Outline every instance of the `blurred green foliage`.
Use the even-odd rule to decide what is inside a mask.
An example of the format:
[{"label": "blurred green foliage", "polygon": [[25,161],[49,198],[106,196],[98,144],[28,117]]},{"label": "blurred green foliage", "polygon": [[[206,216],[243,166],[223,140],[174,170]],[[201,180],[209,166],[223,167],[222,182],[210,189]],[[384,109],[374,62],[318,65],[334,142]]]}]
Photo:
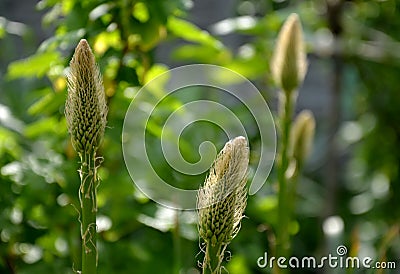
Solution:
[{"label": "blurred green foliage", "polygon": [[[353,256],[370,256],[377,260],[396,261],[399,268],[400,246],[399,234],[400,218],[400,149],[400,99],[398,88],[400,84],[399,31],[400,0],[370,1],[271,1],[263,0],[237,1],[233,15],[210,27],[211,33],[203,30],[190,21],[190,1],[178,0],[109,1],[43,0],[36,6],[45,12],[43,25],[54,29],[53,35],[42,43],[30,57],[10,63],[7,69],[0,69],[0,273],[72,273],[80,264],[80,251],[77,195],[79,183],[77,159],[69,140],[63,111],[66,94],[66,83],[64,75],[75,46],[81,38],[86,38],[92,46],[104,77],[104,83],[110,111],[107,131],[101,153],[105,160],[99,171],[102,179],[98,193],[99,273],[192,273],[203,256],[199,252],[195,212],[176,212],[157,205],[135,188],[125,168],[121,148],[122,123],[130,102],[140,87],[168,68],[168,64],[158,63],[156,49],[166,43],[180,41],[170,54],[175,61],[185,63],[201,62],[221,65],[236,71],[251,79],[273,106],[276,93],[270,84],[269,61],[279,27],[290,12],[298,12],[303,22],[310,56],[321,63],[325,71],[332,73],[334,58],[340,57],[342,84],[340,119],[341,123],[335,136],[328,136],[326,128],[329,117],[317,117],[317,138],[313,155],[299,184],[297,220],[291,227],[294,235],[293,254],[299,256],[324,256],[330,250],[329,235],[324,234],[323,225],[325,220],[324,203],[326,199],[324,165],[329,138],[335,138],[340,161],[337,202],[334,211],[345,223],[337,244],[345,244]],[[270,273],[270,269],[260,269],[255,262],[265,251],[273,252],[274,232],[277,202],[274,172],[261,191],[250,198],[241,230],[230,246],[232,256],[226,267],[230,273]],[[223,96],[194,89],[189,98],[178,94],[160,107],[148,127],[153,158],[163,177],[172,179],[178,184],[188,179],[170,169],[166,163],[157,161],[160,152],[151,145],[158,142],[160,128],[168,115],[186,101],[202,98],[221,100]],[[4,65],[10,62],[16,34],[28,53],[33,42],[28,26],[0,17],[0,60]],[[181,140],[182,154],[189,160],[196,161],[198,144],[205,140],[213,140],[220,149],[226,138],[217,127],[198,124],[201,131],[190,127]],[[257,147],[259,134],[253,131],[252,121],[241,107],[233,103],[232,108],[249,127],[250,147]],[[340,18],[342,28],[338,36],[329,16],[328,2],[343,3]],[[235,34],[243,38],[243,43],[236,49],[222,43],[223,37]],[[193,178],[193,185],[198,186],[204,179],[205,173]],[[252,152],[252,166],[257,162],[257,150]],[[349,273],[376,273],[365,270],[350,270]],[[292,271],[303,273],[317,273],[315,269]],[[328,82],[322,89],[330,89]]]}]

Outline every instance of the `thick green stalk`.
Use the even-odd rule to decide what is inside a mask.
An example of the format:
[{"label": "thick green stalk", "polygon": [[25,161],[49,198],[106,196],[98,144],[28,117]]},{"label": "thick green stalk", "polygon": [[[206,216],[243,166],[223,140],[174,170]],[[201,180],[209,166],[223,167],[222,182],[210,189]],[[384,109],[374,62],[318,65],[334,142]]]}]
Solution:
[{"label": "thick green stalk", "polygon": [[[290,250],[290,240],[289,227],[291,219],[292,210],[294,203],[292,202],[295,185],[292,185],[291,178],[293,174],[291,163],[297,164],[294,159],[289,150],[291,143],[291,133],[293,112],[297,95],[296,91],[302,82],[304,78],[307,68],[306,54],[304,48],[304,44],[301,24],[297,14],[291,14],[285,22],[280,31],[274,53],[271,62],[271,69],[272,75],[276,83],[281,89],[279,96],[279,148],[277,162],[277,176],[279,186],[278,201],[278,218],[276,246],[276,257],[288,257]],[[279,269],[276,265],[273,270],[278,273],[285,273],[286,269]]]},{"label": "thick green stalk", "polygon": [[97,271],[97,267],[96,226],[96,215],[97,209],[96,192],[99,181],[97,175],[96,156],[94,152],[90,153],[84,153],[81,156],[81,166],[80,173],[81,183],[79,192],[79,196],[81,208],[81,228],[82,250],[82,274],[95,274]]},{"label": "thick green stalk", "polygon": [[222,262],[224,257],[223,254],[224,250],[223,245],[217,243],[214,247],[211,243],[206,243],[206,250],[203,265],[203,270],[202,274],[219,274],[221,271]]},{"label": "thick green stalk", "polygon": [[279,152],[277,166],[278,171],[277,172],[279,188],[278,201],[278,224],[277,235],[276,256],[287,256],[289,252],[290,248],[289,226],[290,222],[290,210],[289,201],[292,197],[288,197],[289,190],[288,181],[286,174],[290,160],[288,155],[288,151],[290,139],[290,134],[292,119],[295,97],[295,92],[282,92],[280,95],[280,132],[280,139]]}]

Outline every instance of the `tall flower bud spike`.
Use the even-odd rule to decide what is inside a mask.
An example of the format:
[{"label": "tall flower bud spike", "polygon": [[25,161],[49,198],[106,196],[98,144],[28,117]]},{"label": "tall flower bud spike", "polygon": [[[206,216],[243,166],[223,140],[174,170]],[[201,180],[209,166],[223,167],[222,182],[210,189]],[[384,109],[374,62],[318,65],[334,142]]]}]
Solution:
[{"label": "tall flower bud spike", "polygon": [[201,238],[205,241],[206,247],[206,252],[203,265],[203,273],[219,273],[223,259],[225,248],[237,234],[240,228],[240,224],[246,204],[247,198],[246,183],[247,171],[249,159],[249,149],[245,137],[238,137],[228,142],[227,142],[222,150],[218,155],[212,166],[203,186],[199,189],[197,203],[199,222],[199,233]]},{"label": "tall flower bud spike", "polygon": [[82,39],[77,46],[70,64],[70,70],[68,74],[68,95],[66,103],[65,112],[68,127],[73,145],[78,154],[94,152],[97,150],[103,137],[106,124],[106,118],[108,110],[106,104],[105,95],[100,72],[95,62],[95,58],[89,45],[85,39]]},{"label": "tall flower bud spike", "polygon": [[307,63],[303,37],[302,27],[299,18],[297,14],[291,14],[286,21],[280,31],[274,53],[271,62],[271,67],[272,75],[276,84],[286,92],[290,92],[298,88],[304,79],[307,68]]},{"label": "tall flower bud spike", "polygon": [[100,182],[97,171],[99,165],[96,154],[104,134],[106,123],[107,109],[104,90],[99,69],[96,64],[94,56],[86,40],[82,39],[76,48],[70,64],[70,70],[68,76],[68,94],[66,102],[65,113],[67,124],[71,137],[72,143],[80,158],[81,164],[79,172],[81,181],[79,190],[81,235],[82,245],[82,270],[78,273],[87,274],[96,274],[97,266],[96,221],[97,203],[96,198],[97,192],[97,188]]}]

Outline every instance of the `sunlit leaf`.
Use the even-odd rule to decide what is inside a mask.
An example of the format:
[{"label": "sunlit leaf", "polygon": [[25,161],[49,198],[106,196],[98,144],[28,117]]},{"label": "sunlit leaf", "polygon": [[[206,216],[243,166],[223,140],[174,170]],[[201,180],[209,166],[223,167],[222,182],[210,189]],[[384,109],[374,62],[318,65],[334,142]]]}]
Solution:
[{"label": "sunlit leaf", "polygon": [[231,54],[227,49],[223,49],[223,50],[212,47],[205,45],[195,45],[191,44],[189,45],[184,45],[178,48],[173,52],[172,57],[178,60],[189,60],[203,63],[222,64],[230,60]]},{"label": "sunlit leaf", "polygon": [[143,23],[148,21],[150,16],[149,13],[149,12],[146,6],[143,2],[139,2],[134,5],[133,12],[132,11],[133,17],[134,17],[138,20]]},{"label": "sunlit leaf", "polygon": [[62,5],[53,3],[55,4],[51,4],[52,8],[44,15],[42,20],[43,22],[43,24],[47,25],[47,26],[53,23],[62,13]]},{"label": "sunlit leaf", "polygon": [[47,114],[50,115],[58,111],[60,107],[64,105],[66,95],[63,93],[55,93],[48,89],[47,94],[38,100],[28,108],[28,113],[31,115]]},{"label": "sunlit leaf", "polygon": [[63,14],[65,14],[69,13],[72,9],[76,1],[74,0],[63,0],[62,3],[62,8]]},{"label": "sunlit leaf", "polygon": [[0,126],[0,158],[3,157],[4,153],[6,153],[6,152],[10,154],[15,158],[19,156],[21,151],[19,146],[17,142],[18,142],[18,138],[17,138],[16,134]]},{"label": "sunlit leaf", "polygon": [[161,77],[156,80],[158,81],[150,81],[152,80],[158,76],[159,76],[164,73],[168,73],[168,71],[166,67],[162,65],[154,65],[151,69],[146,72],[145,72],[143,67],[139,67],[138,70],[138,75],[144,77],[143,81],[146,86],[146,90],[150,91],[152,94],[159,98],[161,98],[165,95],[164,90],[166,84],[169,79],[169,74],[165,74]]},{"label": "sunlit leaf", "polygon": [[233,60],[233,61],[226,65],[227,68],[232,70],[246,77],[247,78],[254,79],[258,77],[262,77],[268,69],[268,63],[266,62],[260,62],[260,56],[254,56],[253,58],[247,59],[241,59],[243,58]]},{"label": "sunlit leaf", "polygon": [[61,35],[54,36],[49,38],[42,42],[38,49],[37,53],[38,52],[42,53],[43,52],[47,52],[53,50],[54,50],[62,44],[64,48],[65,47],[69,45],[72,47],[76,46],[76,45],[81,38],[86,34],[86,30],[82,28],[80,29],[64,33]]},{"label": "sunlit leaf", "polygon": [[276,196],[267,196],[258,203],[260,210],[264,211],[268,211],[275,210],[277,206],[278,201]]},{"label": "sunlit leaf", "polygon": [[163,130],[162,129],[159,125],[154,122],[150,120],[149,120],[146,125],[146,130],[155,136],[159,138],[161,138]]},{"label": "sunlit leaf", "polygon": [[96,53],[101,55],[105,52],[111,47],[113,47],[117,49],[121,49],[122,47],[121,39],[120,34],[118,30],[114,30],[116,31],[108,32],[102,32],[96,37],[93,48]]},{"label": "sunlit leaf", "polygon": [[47,52],[45,53],[38,53],[32,56],[25,59],[13,62],[9,65],[7,75],[8,79],[14,79],[26,77],[43,77],[47,72],[50,68],[52,64],[60,63],[60,54],[57,52]]},{"label": "sunlit leaf", "polygon": [[67,86],[67,82],[65,77],[59,76],[61,77],[57,77],[53,82],[53,86],[56,92],[63,91]]},{"label": "sunlit leaf", "polygon": [[59,135],[62,134],[66,134],[66,126],[65,122],[60,121],[55,117],[48,117],[50,118],[45,118],[33,123],[26,127],[25,131],[25,135],[29,138],[34,138],[46,133],[49,134]]},{"label": "sunlit leaf", "polygon": [[247,267],[246,261],[244,257],[240,255],[237,255],[233,257],[232,258],[229,262],[227,268],[231,274],[248,274],[252,273],[248,266]]},{"label": "sunlit leaf", "polygon": [[[5,35],[5,30],[3,26],[1,25],[0,26],[0,39],[4,37]],[[1,24],[1,21],[0,23]]]},{"label": "sunlit leaf", "polygon": [[219,49],[223,47],[222,43],[209,34],[208,32],[199,28],[193,24],[185,20],[175,17],[171,16],[168,20],[167,24],[168,30],[176,36],[183,39],[187,41],[201,44],[210,46],[214,48]]},{"label": "sunlit leaf", "polygon": [[[156,64],[152,66],[148,72],[147,70],[147,72],[144,79],[144,84],[148,83],[150,81],[156,77],[168,71],[168,67],[166,65],[160,64]],[[164,82],[163,84],[165,84]]]}]

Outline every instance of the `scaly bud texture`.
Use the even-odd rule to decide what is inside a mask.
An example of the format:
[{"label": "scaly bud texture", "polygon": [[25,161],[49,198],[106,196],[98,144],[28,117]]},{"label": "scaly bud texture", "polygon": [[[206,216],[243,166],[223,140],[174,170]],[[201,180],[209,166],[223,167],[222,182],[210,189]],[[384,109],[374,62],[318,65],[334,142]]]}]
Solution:
[{"label": "scaly bud texture", "polygon": [[227,142],[222,150],[218,155],[203,186],[199,190],[197,203],[199,222],[199,235],[205,241],[206,249],[203,265],[203,273],[219,273],[224,255],[224,251],[226,247],[236,235],[240,228],[240,224],[246,204],[247,197],[246,184],[246,178],[249,159],[249,151],[246,139],[243,137],[239,137]]},{"label": "scaly bud texture", "polygon": [[78,154],[87,153],[97,150],[103,137],[106,124],[107,108],[103,86],[100,72],[95,62],[94,56],[86,40],[82,39],[77,46],[70,64],[70,70],[68,74],[68,95],[66,103],[65,113],[68,127],[73,145]]},{"label": "scaly bud texture", "polygon": [[68,76],[68,93],[65,110],[65,114],[69,131],[71,136],[72,143],[80,158],[80,162],[81,166],[79,171],[81,182],[79,190],[79,197],[81,209],[80,214],[82,249],[82,270],[78,273],[87,274],[95,274],[97,270],[96,223],[97,202],[96,201],[97,189],[99,182],[97,171],[99,164],[96,154],[104,134],[106,123],[107,109],[104,90],[99,69],[96,64],[94,56],[86,40],[82,39],[76,48],[72,59],[70,63],[70,70]]},{"label": "scaly bud texture", "polygon": [[297,14],[291,14],[285,22],[279,34],[271,62],[271,67],[272,75],[276,84],[286,92],[290,92],[296,89],[303,81],[307,68],[306,54],[305,54],[301,23]]}]

